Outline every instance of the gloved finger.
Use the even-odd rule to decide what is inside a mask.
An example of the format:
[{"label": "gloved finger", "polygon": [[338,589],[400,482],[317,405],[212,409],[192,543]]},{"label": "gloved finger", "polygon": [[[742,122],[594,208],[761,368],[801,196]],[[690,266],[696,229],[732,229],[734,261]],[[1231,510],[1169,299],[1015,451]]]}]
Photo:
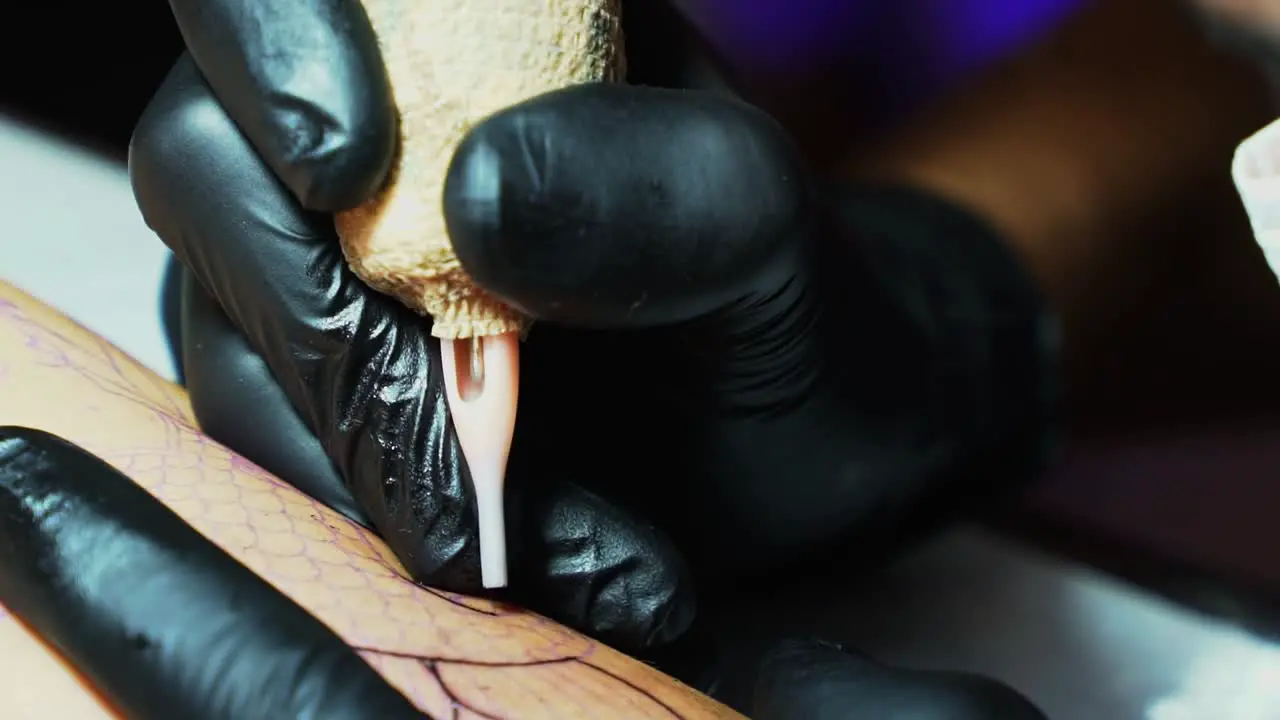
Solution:
[{"label": "gloved finger", "polygon": [[624,652],[637,653],[670,644],[684,634],[693,623],[696,611],[694,590],[687,567],[677,550],[657,529],[581,487],[562,481],[537,482],[537,477],[508,477],[507,495],[509,548],[512,598],[560,622],[602,640]]},{"label": "gloved finger", "polygon": [[396,137],[395,111],[388,78],[373,30],[360,3],[353,0],[290,0],[282,3],[253,0],[170,0],[170,5],[189,52],[223,106],[273,171],[307,209],[332,212],[356,206],[373,195],[383,182],[394,153]]},{"label": "gloved finger", "polygon": [[[419,317],[363,285],[347,270],[329,216],[303,212],[264,166],[214,98],[188,58],[181,59],[139,122],[130,151],[130,175],[142,215],[256,351],[306,427],[314,433],[360,506],[408,567],[423,579],[472,563],[474,520],[465,469],[447,417],[437,345],[431,341]],[[428,488],[435,502],[425,507],[412,496]]]},{"label": "gloved finger", "polygon": [[204,432],[280,478],[288,478],[291,485],[362,525],[370,525],[315,435],[306,427],[262,359],[188,271],[181,269],[181,358],[194,414]]},{"label": "gloved finger", "polygon": [[[329,217],[302,212],[262,164],[212,96],[188,59],[181,60],[139,122],[130,153],[131,180],[145,220],[174,252],[263,361],[304,424],[315,434],[361,509],[416,580],[463,593],[481,591],[473,491],[448,415],[437,342],[429,336],[426,323],[401,305],[369,289],[348,270]],[[535,495],[529,502],[507,501],[511,573],[535,610],[629,650],[668,640],[689,625],[693,592],[678,553],[643,523],[549,474],[557,469],[542,466]],[[508,488],[522,485],[519,478],[509,477]],[[226,422],[242,421],[240,410]]]},{"label": "gloved finger", "polygon": [[663,325],[692,319],[728,305],[779,291],[794,274],[811,193],[806,174],[785,132],[764,113],[723,96],[597,83],[550,93],[495,114],[475,127],[457,149],[448,172],[444,196],[447,225],[460,262],[480,285],[536,318],[581,327],[633,327]]},{"label": "gloved finger", "polygon": [[202,718],[263,717],[337,717],[421,718],[421,713],[384,681],[332,631],[191,528],[139,486],[97,458],[59,438],[31,429],[0,428],[0,548],[0,602],[65,655],[116,708],[129,717]]},{"label": "gloved finger", "polygon": [[1045,720],[1045,716],[1031,702],[1009,687],[989,679],[969,674],[897,669],[882,665],[826,642],[790,640],[779,644],[763,659],[757,679],[752,717],[756,720],[843,720],[852,716],[872,718],[911,718],[915,720]]},{"label": "gloved finger", "polygon": [[[597,496],[570,484],[555,482],[528,486],[512,482],[510,491],[513,592],[521,602],[562,623],[583,630],[618,647],[637,650],[664,645],[681,635],[693,621],[694,599],[683,563],[673,547],[652,528],[631,518]],[[203,431],[358,522],[367,523],[315,438],[299,420],[263,362],[189,274],[184,279],[184,356],[193,407]],[[441,571],[424,579],[456,590],[476,592],[473,567],[458,577]],[[450,564],[439,559],[433,563],[448,568]]]},{"label": "gloved finger", "polygon": [[[693,618],[693,596],[683,564],[674,548],[654,530],[619,511],[599,497],[566,483],[548,483],[527,487],[513,482],[508,499],[511,515],[513,593],[524,603],[563,623],[624,648],[637,650],[667,644],[686,631]],[[184,356],[193,408],[204,432],[360,523],[366,521],[314,436],[301,423],[265,365],[207,295],[188,276],[184,283]],[[459,578],[440,571],[424,579],[461,591],[476,591],[473,567]],[[448,568],[450,564],[439,559],[433,563]]]}]

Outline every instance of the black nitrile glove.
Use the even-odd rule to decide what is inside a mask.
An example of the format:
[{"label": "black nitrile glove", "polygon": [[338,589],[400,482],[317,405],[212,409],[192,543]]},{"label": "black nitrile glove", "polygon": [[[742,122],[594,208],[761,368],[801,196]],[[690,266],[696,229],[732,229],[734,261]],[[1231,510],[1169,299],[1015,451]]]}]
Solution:
[{"label": "black nitrile glove", "polygon": [[444,210],[457,256],[479,285],[544,323],[534,327],[522,365],[526,381],[511,464],[511,482],[533,484],[571,463],[581,482],[656,521],[691,560],[700,579],[764,573],[816,553],[828,562],[837,543],[859,557],[875,557],[930,521],[977,506],[1035,473],[1047,453],[1055,334],[1034,288],[993,233],[977,220],[942,201],[905,188],[824,188],[808,175],[781,129],[758,110],[721,96],[642,87],[594,84],[549,94],[497,114],[473,129],[454,156],[445,188]]},{"label": "black nitrile glove", "polygon": [[421,714],[327,627],[198,533],[146,491],[96,457],[48,433],[22,428],[0,428],[0,602],[73,665],[124,717],[140,719],[245,720],[256,718],[422,718]]},{"label": "black nitrile glove", "polygon": [[[459,256],[481,284],[542,320],[524,347],[521,411],[507,484],[513,599],[632,652],[668,642],[689,626],[693,600],[685,565],[662,534],[673,534],[708,586],[845,548],[875,558],[915,531],[1032,476],[1044,454],[1052,411],[1055,340],[1041,300],[993,232],[958,208],[906,188],[834,189],[810,179],[781,130],[759,111],[714,95],[635,87],[585,87],[545,96],[498,115],[474,131],[455,157],[444,205]],[[294,2],[287,13],[245,0],[173,2],[192,53],[179,63],[140,123],[130,157],[135,191],[146,219],[190,271],[183,317],[184,368],[197,416],[207,432],[311,494],[375,526],[414,575],[428,584],[471,593],[479,589],[474,509],[440,384],[438,349],[423,320],[362,286],[345,268],[328,213],[355,205],[378,185],[391,151],[386,85],[367,26],[352,2]]]},{"label": "black nitrile glove", "polygon": [[814,641],[788,640],[777,645],[767,653],[757,669],[751,718],[755,720],[847,720],[851,718],[874,718],[878,720],[1044,720],[1045,716],[1030,702],[1006,686],[983,677],[958,673],[902,670],[881,665],[829,643]]},{"label": "black nitrile glove", "polygon": [[[131,178],[144,218],[189,269],[182,312],[183,369],[197,418],[207,433],[337,510],[374,527],[417,579],[436,587],[471,593],[481,592],[475,511],[468,475],[448,416],[437,341],[429,336],[427,321],[369,289],[346,269],[329,213],[356,205],[375,191],[388,167],[395,137],[387,80],[369,24],[355,1],[291,0],[287,5],[240,0],[173,0],[172,5],[191,52],[175,67],[136,129],[130,155]],[[579,464],[559,461],[535,483],[512,476],[507,508],[512,599],[630,652],[666,643],[687,629],[693,617],[693,593],[682,558],[652,525],[582,487]]]}]

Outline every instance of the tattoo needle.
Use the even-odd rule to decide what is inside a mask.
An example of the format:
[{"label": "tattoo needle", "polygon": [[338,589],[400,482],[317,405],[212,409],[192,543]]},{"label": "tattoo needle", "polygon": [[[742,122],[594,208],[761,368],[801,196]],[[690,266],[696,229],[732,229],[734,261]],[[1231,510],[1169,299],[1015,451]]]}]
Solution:
[{"label": "tattoo needle", "polygon": [[441,340],[446,394],[457,438],[470,472],[476,499],[481,556],[482,581],[485,589],[507,586],[507,569],[504,500],[505,475],[514,429],[518,400],[519,354],[519,333]]}]

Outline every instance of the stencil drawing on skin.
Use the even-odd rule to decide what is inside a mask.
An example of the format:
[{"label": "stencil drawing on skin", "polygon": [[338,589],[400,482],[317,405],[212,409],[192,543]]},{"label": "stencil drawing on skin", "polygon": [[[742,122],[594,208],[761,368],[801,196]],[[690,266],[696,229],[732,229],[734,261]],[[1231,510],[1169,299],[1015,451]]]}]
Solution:
[{"label": "stencil drawing on skin", "polygon": [[[275,479],[197,432],[185,396],[102,340],[21,292],[0,282],[0,364],[8,369],[0,382],[0,425],[33,428],[62,438],[101,458],[151,494],[207,539],[261,577],[332,630],[416,706],[433,718],[609,717],[652,718],[733,717],[733,712],[645,665],[541,617],[486,601],[427,589],[412,583],[386,546],[365,529]],[[70,683],[66,677],[30,679],[31,672],[73,672],[49,660],[54,650],[33,651],[34,638],[8,613],[0,621],[0,656],[35,664],[17,673],[32,681],[75,689],[45,700],[49,717],[92,717],[76,710],[94,695],[87,680]],[[100,717],[116,714],[99,701]]]}]

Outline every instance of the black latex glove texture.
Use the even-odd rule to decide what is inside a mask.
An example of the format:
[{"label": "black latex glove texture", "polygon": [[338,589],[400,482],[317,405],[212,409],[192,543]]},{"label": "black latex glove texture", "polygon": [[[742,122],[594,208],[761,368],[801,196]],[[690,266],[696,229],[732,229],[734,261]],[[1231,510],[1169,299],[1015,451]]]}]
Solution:
[{"label": "black latex glove texture", "polygon": [[[170,245],[195,240],[197,254],[220,253],[225,264],[182,277],[183,306],[169,325],[182,327],[180,362],[198,420],[210,435],[351,518],[377,529],[416,578],[433,585],[469,593],[480,590],[472,499],[440,390],[437,344],[423,333],[422,322],[343,273],[327,211],[353,206],[377,188],[390,163],[394,128],[387,81],[367,22],[354,2],[292,2],[284,6],[226,0],[199,2],[171,2],[189,50],[136,134],[131,163],[143,212]],[[639,651],[678,636],[691,621],[693,599],[682,560],[651,527],[563,479],[508,500],[513,571],[518,601],[626,650]],[[637,77],[671,72],[675,56],[663,36],[646,43],[636,25],[670,27],[668,9],[644,2],[630,19],[629,59]],[[239,244],[199,249],[221,237],[235,237]],[[358,339],[361,345],[348,357],[335,359]],[[264,252],[242,270],[234,263]],[[171,194],[167,178],[180,178]]]},{"label": "black latex glove texture", "polygon": [[[445,401],[438,345],[422,318],[368,289],[346,269],[329,214],[307,213],[278,181],[215,101],[194,65],[185,60],[177,66],[138,127],[130,156],[134,187],[145,217],[194,275],[184,298],[184,369],[197,417],[205,431],[324,501],[371,524],[416,578],[437,587],[472,593],[481,591],[474,499]],[[667,641],[686,629],[692,617],[692,593],[684,565],[670,544],[650,526],[569,482],[571,476],[553,468],[544,484],[524,483],[513,474],[506,504],[513,599],[631,652]]]},{"label": "black latex glove texture", "polygon": [[[460,258],[482,285],[543,321],[526,345],[521,418],[508,479],[514,589],[524,603],[630,650],[665,641],[687,625],[693,602],[680,560],[643,517],[675,535],[705,577],[761,572],[836,541],[874,556],[922,517],[922,502],[949,514],[1031,474],[1043,453],[1052,403],[1054,336],[1040,299],[993,233],[961,211],[906,189],[841,193],[815,188],[778,127],[745,105],[708,95],[632,87],[585,87],[527,102],[478,127],[456,157],[444,205]],[[198,417],[210,433],[328,502],[368,518],[416,576],[431,584],[467,592],[478,589],[474,510],[439,382],[438,350],[418,319],[361,286],[345,269],[327,215],[301,209],[338,207],[315,197],[355,198],[370,188],[319,193],[310,179],[361,175],[307,171],[315,152],[386,156],[387,137],[341,129],[381,113],[328,106],[385,103],[369,37],[343,15],[339,33],[319,31],[342,4],[301,3],[318,17],[286,24],[258,4],[226,1],[174,8],[208,85],[190,60],[180,62],[141,121],[131,153],[133,184],[145,218],[198,280],[186,295],[185,367]],[[309,66],[359,55],[334,78],[370,74],[359,92],[316,80]],[[313,144],[299,107],[339,128]],[[376,175],[383,161],[338,161]]]},{"label": "black latex glove texture", "polygon": [[982,677],[958,673],[904,670],[885,666],[824,641],[787,640],[772,648],[758,665],[754,686],[752,720],[844,720],[855,717],[878,718],[886,720],[1044,720],[1045,716],[1032,704],[1007,686]]},{"label": "black latex glove texture", "polygon": [[421,714],[327,627],[191,528],[147,492],[101,460],[59,438],[31,429],[0,427],[0,602],[61,653],[113,707],[129,718],[422,718]]},{"label": "black latex glove texture", "polygon": [[[191,53],[177,64],[137,128],[129,159],[135,191],[145,218],[191,271],[183,289],[183,367],[196,415],[206,432],[318,499],[375,528],[416,578],[437,587],[472,593],[480,592],[476,520],[469,480],[447,412],[437,343],[421,318],[368,289],[345,269],[328,212],[355,204],[379,186],[393,150],[392,111],[380,58],[367,22],[355,2],[175,2],[171,3]],[[665,643],[686,630],[693,615],[693,594],[682,559],[654,527],[571,482],[583,474],[576,464],[559,461],[541,484],[512,481],[507,504],[512,599],[631,652]]]},{"label": "black latex glove texture", "polygon": [[856,557],[874,558],[941,517],[980,506],[1037,472],[1050,449],[1057,331],[1031,283],[990,228],[955,206],[908,188],[825,188],[809,177],[782,131],[767,116],[737,101],[708,94],[597,84],[553,93],[499,113],[473,129],[454,156],[445,188],[444,211],[457,256],[474,279],[496,296],[538,320],[523,363],[526,384],[511,465],[513,478],[540,478],[566,448],[586,467],[608,469],[590,477],[590,486],[653,519],[673,536],[701,579],[764,573],[816,552],[827,562],[836,543]]}]

